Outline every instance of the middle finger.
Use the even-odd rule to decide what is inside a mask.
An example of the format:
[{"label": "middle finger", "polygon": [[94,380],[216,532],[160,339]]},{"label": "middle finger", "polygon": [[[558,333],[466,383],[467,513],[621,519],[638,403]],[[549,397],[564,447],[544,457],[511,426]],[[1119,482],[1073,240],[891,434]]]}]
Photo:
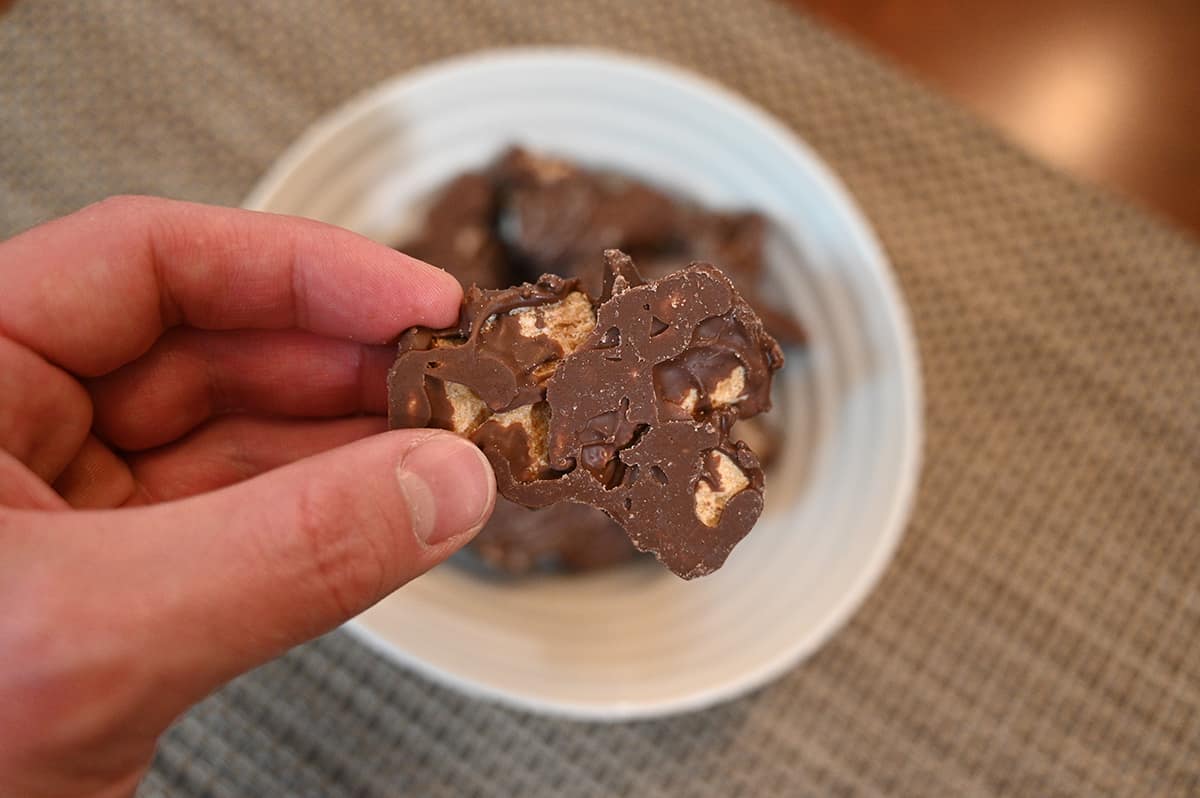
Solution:
[{"label": "middle finger", "polygon": [[95,408],[94,427],[97,433],[114,446],[127,451],[143,450],[166,444],[182,436],[211,417],[233,411],[300,417],[330,417],[362,412],[381,414],[386,411],[386,373],[394,357],[393,347],[363,344],[297,331],[253,331],[217,332],[178,328],[166,334],[141,358],[87,384]]}]

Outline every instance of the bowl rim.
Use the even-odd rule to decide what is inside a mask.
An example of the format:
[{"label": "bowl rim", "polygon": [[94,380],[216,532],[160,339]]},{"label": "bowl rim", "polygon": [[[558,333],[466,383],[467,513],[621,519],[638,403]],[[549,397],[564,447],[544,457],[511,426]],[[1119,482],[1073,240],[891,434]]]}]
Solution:
[{"label": "bowl rim", "polygon": [[465,695],[520,710],[572,720],[609,722],[656,718],[698,711],[743,695],[772,682],[813,654],[848,622],[880,580],[897,549],[915,505],[923,454],[924,431],[923,412],[924,402],[919,354],[909,314],[895,275],[875,233],[846,188],[828,164],[792,130],[766,110],[709,77],[659,59],[601,48],[562,46],[525,46],[482,50],[430,62],[404,71],[365,90],[319,117],[273,163],[242,202],[244,209],[264,210],[297,167],[346,128],[394,101],[396,95],[426,84],[497,66],[539,66],[573,64],[621,70],[669,82],[733,115],[742,117],[794,161],[802,165],[848,231],[855,255],[865,263],[881,291],[888,329],[894,333],[898,356],[895,363],[904,415],[898,472],[891,502],[872,550],[842,594],[813,629],[763,663],[726,682],[665,699],[595,703],[573,700],[545,699],[492,686],[446,671],[400,648],[354,618],[343,626],[352,636],[380,655]]}]

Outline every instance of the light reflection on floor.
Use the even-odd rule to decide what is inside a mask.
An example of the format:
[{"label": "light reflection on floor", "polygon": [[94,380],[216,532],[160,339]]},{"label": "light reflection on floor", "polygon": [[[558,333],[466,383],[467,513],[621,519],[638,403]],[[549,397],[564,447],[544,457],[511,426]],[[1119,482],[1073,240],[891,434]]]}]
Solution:
[{"label": "light reflection on floor", "polygon": [[1082,178],[1126,194],[1200,237],[1200,3],[1195,0],[1042,0],[1037,3],[1011,3],[1006,0],[791,0],[792,4],[812,11],[908,68],[919,77],[962,102],[1040,157]]}]

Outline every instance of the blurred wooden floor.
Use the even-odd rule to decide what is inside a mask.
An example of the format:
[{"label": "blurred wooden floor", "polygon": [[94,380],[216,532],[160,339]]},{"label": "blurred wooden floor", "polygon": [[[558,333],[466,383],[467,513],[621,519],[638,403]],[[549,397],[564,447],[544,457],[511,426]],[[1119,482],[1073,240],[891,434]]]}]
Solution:
[{"label": "blurred wooden floor", "polygon": [[785,0],[831,24],[967,106],[1040,157],[1084,179],[1107,186],[1147,205],[1200,238],[1200,0],[1040,0],[1031,3],[1002,0]]}]

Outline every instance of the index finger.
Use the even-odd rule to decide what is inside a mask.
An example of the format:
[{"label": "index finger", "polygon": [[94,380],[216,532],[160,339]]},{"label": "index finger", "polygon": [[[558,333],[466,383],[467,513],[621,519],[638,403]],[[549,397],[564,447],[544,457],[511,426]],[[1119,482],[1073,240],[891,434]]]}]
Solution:
[{"label": "index finger", "polygon": [[211,330],[297,328],[363,342],[383,343],[413,325],[448,326],[457,316],[462,287],[447,273],[344,229],[305,219],[146,197],[111,198],[16,236],[0,246],[0,332],[74,373],[86,376],[102,375],[143,354],[166,328],[180,324]]}]

